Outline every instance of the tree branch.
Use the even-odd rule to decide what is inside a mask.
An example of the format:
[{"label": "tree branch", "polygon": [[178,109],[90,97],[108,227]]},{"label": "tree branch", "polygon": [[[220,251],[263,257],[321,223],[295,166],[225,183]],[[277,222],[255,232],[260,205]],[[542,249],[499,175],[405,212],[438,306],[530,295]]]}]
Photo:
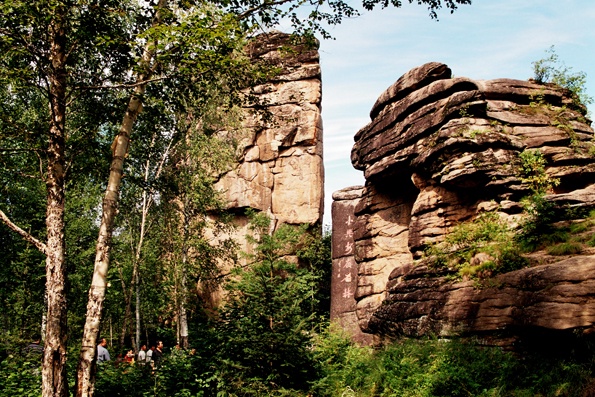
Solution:
[{"label": "tree branch", "polygon": [[291,0],[279,0],[273,1],[265,0],[260,4],[246,10],[238,15],[238,19],[242,20],[243,19],[260,10],[268,7],[281,5],[293,1]]},{"label": "tree branch", "polygon": [[6,214],[0,209],[0,218],[9,228],[17,233],[23,237],[27,241],[34,245],[41,253],[47,255],[47,247],[45,244],[38,240],[29,233],[24,230],[10,220]]},{"label": "tree branch", "polygon": [[77,89],[101,90],[106,89],[122,89],[135,88],[152,82],[159,81],[167,80],[169,77],[157,77],[159,78],[154,78],[133,83],[129,84],[123,84],[104,86],[105,85],[95,86],[79,86],[73,88]]}]

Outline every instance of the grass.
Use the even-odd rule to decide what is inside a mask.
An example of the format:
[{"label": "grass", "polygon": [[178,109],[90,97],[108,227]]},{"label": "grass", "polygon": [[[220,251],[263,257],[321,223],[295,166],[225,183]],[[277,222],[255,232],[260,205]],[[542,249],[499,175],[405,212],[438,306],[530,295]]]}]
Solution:
[{"label": "grass", "polygon": [[556,211],[552,204],[545,201],[542,196],[535,195],[527,200],[525,221],[521,225],[519,230],[512,230],[500,219],[497,213],[485,213],[473,220],[459,224],[446,236],[444,241],[430,246],[426,251],[425,255],[431,266],[451,270],[450,279],[463,279],[484,280],[495,275],[523,268],[531,265],[525,254],[542,250],[549,256],[576,255],[595,247],[595,210],[583,219],[568,220],[568,217],[580,217],[586,214],[569,211]]},{"label": "grass", "polygon": [[579,254],[583,251],[582,244],[575,242],[565,242],[558,244],[554,245],[547,248],[547,254],[557,256],[566,255],[572,255]]},{"label": "grass", "polygon": [[[479,346],[477,342],[469,343],[436,339],[405,339],[376,350],[345,343],[339,347],[335,344],[314,346],[315,354],[323,365],[320,369],[321,376],[312,386],[313,396],[356,396],[360,397],[387,396],[419,397],[450,396],[581,396],[591,383],[591,364],[551,357],[546,357],[530,353],[521,358],[496,347]],[[328,361],[331,355],[336,361]],[[332,349],[333,354],[326,349]]]}]

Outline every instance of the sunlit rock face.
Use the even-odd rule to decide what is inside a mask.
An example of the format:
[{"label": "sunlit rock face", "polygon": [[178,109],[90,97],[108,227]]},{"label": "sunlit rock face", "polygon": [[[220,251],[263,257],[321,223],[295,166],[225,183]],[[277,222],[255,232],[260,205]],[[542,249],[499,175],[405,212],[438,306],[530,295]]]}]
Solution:
[{"label": "sunlit rock face", "polygon": [[266,118],[260,113],[254,113],[247,109],[243,137],[239,147],[240,158],[235,168],[222,177],[217,186],[224,196],[228,208],[233,209],[251,208],[266,213],[278,223],[300,224],[305,223],[320,224],[323,212],[323,185],[324,175],[322,154],[321,75],[318,50],[305,45],[293,44],[289,35],[281,33],[270,33],[259,37],[248,49],[250,56],[254,59],[264,60],[278,68],[279,72],[273,79],[253,90],[261,104],[265,106],[268,113]]},{"label": "sunlit rock face", "polygon": [[[238,151],[238,160],[217,182],[216,187],[221,194],[227,210],[234,214],[235,230],[211,236],[213,240],[232,238],[239,244],[240,251],[252,254],[253,248],[245,237],[251,234],[249,222],[245,214],[247,209],[266,214],[271,220],[271,233],[282,224],[307,224],[320,228],[323,216],[324,180],[321,105],[321,73],[317,45],[293,43],[290,35],[278,32],[259,35],[247,48],[248,55],[256,62],[266,62],[277,70],[275,76],[262,85],[253,88],[249,93],[257,98],[253,102],[259,104],[259,111],[249,107],[245,107]],[[224,297],[219,283],[225,278],[233,264],[222,263],[214,284],[202,283],[197,287],[205,305],[215,307]],[[240,261],[247,261],[242,255]]]},{"label": "sunlit rock face", "polygon": [[[568,91],[555,86],[508,79],[481,81],[462,77],[452,78],[450,69],[442,63],[428,63],[406,73],[381,95],[371,110],[371,122],[356,133],[351,159],[355,168],[363,171],[366,181],[359,197],[349,204],[353,207],[352,241],[337,242],[354,246],[351,255],[333,253],[334,263],[353,261],[357,268],[353,298],[359,328],[365,332],[388,336],[442,334],[514,334],[531,327],[552,330],[595,330],[595,299],[586,292],[595,284],[595,256],[582,255],[495,276],[492,287],[478,288],[473,281],[457,281],[419,261],[426,247],[442,240],[460,222],[473,219],[485,211],[494,211],[510,225],[518,224],[522,212],[521,199],[532,192],[520,169],[520,152],[538,149],[547,163],[547,175],[560,181],[545,197],[550,201],[579,208],[595,208],[595,159],[593,155],[593,130],[582,106],[574,104]],[[333,232],[346,235],[344,213],[333,212]]]}]

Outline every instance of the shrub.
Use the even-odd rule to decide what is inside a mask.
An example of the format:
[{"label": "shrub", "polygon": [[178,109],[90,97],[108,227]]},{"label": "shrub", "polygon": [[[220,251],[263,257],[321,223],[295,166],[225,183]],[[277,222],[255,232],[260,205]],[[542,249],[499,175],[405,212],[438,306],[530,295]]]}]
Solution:
[{"label": "shrub", "polygon": [[515,240],[523,250],[529,252],[534,251],[544,245],[543,237],[547,235],[551,235],[554,230],[552,224],[556,219],[555,209],[554,204],[546,200],[543,194],[536,193],[524,199],[522,203],[527,216],[525,220],[521,225],[521,231],[517,235]]},{"label": "shrub", "polygon": [[574,242],[566,242],[558,244],[548,247],[547,250],[548,254],[557,256],[564,255],[568,255],[579,254],[582,250],[582,245],[578,243]]},{"label": "shrub", "polygon": [[499,272],[502,273],[520,269],[529,266],[529,260],[523,256],[518,247],[512,245],[508,245],[501,251],[498,259],[499,267]]},{"label": "shrub", "polygon": [[583,364],[529,354],[519,357],[495,347],[480,346],[475,342],[471,343],[434,339],[405,339],[376,350],[365,347],[357,347],[331,331],[318,338],[313,350],[320,366],[320,378],[312,384],[313,394],[319,396],[357,396],[361,397],[386,396],[426,397],[447,396],[579,396],[590,380],[590,367],[588,363]]},{"label": "shrub", "polygon": [[593,98],[587,95],[586,90],[586,74],[583,72],[573,72],[571,67],[567,67],[559,58],[555,51],[554,46],[551,46],[546,52],[547,56],[537,61],[532,62],[535,80],[540,83],[553,83],[558,85],[571,91],[574,102],[578,105],[588,105],[593,103]]},{"label": "shrub", "polygon": [[[493,212],[489,212],[481,215],[474,220],[457,225],[442,243],[433,245],[426,250],[426,256],[433,258],[432,267],[448,267],[457,271],[459,277],[483,278],[529,266],[528,260],[521,255],[521,250],[513,243],[513,232],[500,218],[498,214]],[[494,259],[475,265],[471,265],[471,259],[479,253],[487,254]]]},{"label": "shrub", "polygon": [[98,365],[96,377],[95,390],[95,396],[100,397],[120,396],[133,397],[142,397],[144,393],[153,389],[155,385],[151,378],[151,374],[149,368],[141,368],[137,365],[131,365],[127,363],[119,363],[119,365],[114,361],[109,361]]},{"label": "shrub", "polygon": [[0,397],[10,397],[21,396],[26,397],[41,396],[41,365],[39,357],[21,357],[17,355],[10,355],[0,362]]},{"label": "shrub", "polygon": [[546,161],[539,149],[533,149],[529,150],[525,150],[518,155],[521,162],[519,171],[523,182],[528,184],[532,191],[536,194],[543,194],[550,188],[559,184],[559,179],[551,178],[546,172]]}]

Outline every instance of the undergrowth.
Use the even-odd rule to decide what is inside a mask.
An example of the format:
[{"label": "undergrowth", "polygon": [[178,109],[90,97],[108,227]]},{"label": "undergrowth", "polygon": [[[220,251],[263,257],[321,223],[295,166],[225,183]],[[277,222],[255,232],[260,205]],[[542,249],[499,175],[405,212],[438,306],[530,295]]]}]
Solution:
[{"label": "undergrowth", "polygon": [[541,249],[551,256],[576,255],[595,245],[595,236],[591,232],[595,225],[595,211],[591,211],[588,215],[575,211],[562,211],[544,198],[543,194],[536,193],[523,200],[525,215],[524,219],[515,230],[509,226],[494,212],[484,213],[472,220],[459,224],[445,237],[444,241],[429,246],[425,251],[425,255],[431,266],[440,269],[447,269],[455,279],[484,279],[500,274],[523,268],[532,265],[524,255]]},{"label": "undergrowth", "polygon": [[526,355],[522,358],[495,347],[483,347],[476,344],[434,339],[415,340],[407,339],[377,350],[357,346],[335,334],[326,336],[314,347],[315,355],[321,366],[321,376],[312,386],[313,396],[356,396],[360,397],[385,396],[421,397],[452,396],[581,396],[589,386],[592,363],[582,363],[538,356]]},{"label": "undergrowth", "polygon": [[[305,364],[312,368],[313,378],[294,389],[280,387],[265,379],[243,377],[241,370],[232,376],[241,382],[229,382],[226,366],[222,364],[217,345],[211,344],[208,349],[192,352],[166,353],[161,367],[155,373],[148,367],[110,363],[103,364],[98,370],[95,396],[155,397],[244,396],[349,397],[434,397],[445,396],[486,397],[509,396],[522,397],[545,396],[587,396],[594,387],[592,354],[582,354],[586,359],[581,361],[568,355],[564,358],[540,355],[533,353],[518,356],[495,347],[482,346],[476,341],[469,343],[453,340],[427,339],[405,339],[380,348],[364,347],[352,343],[346,335],[330,326],[314,337],[310,352],[310,360]],[[0,396],[40,396],[40,364],[21,356],[16,355],[5,358],[0,364]],[[73,362],[69,371],[75,371]]]},{"label": "undergrowth", "polygon": [[[427,256],[434,258],[433,267],[445,267],[454,272],[458,277],[467,278],[483,278],[517,269],[528,265],[528,261],[520,255],[519,248],[514,242],[514,231],[505,224],[496,212],[488,212],[482,214],[473,221],[461,223],[448,234],[443,242],[429,247],[426,251]],[[483,254],[483,258],[479,261],[478,254]]]}]

